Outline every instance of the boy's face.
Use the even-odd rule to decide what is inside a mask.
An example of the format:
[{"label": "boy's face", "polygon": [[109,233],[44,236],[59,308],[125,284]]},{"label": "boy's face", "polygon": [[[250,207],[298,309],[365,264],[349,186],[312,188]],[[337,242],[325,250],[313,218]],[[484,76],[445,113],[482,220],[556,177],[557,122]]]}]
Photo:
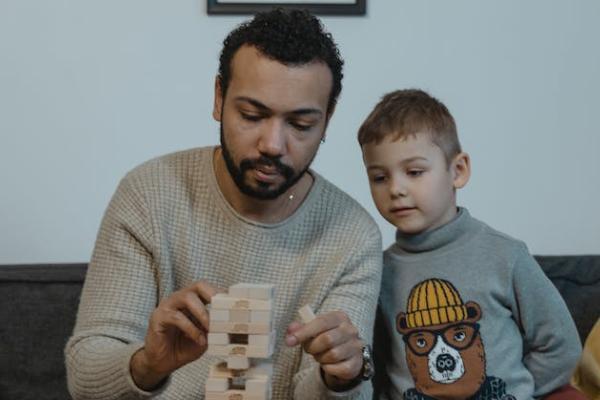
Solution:
[{"label": "boy's face", "polygon": [[404,234],[416,234],[435,229],[451,221],[456,214],[456,206],[455,189],[463,187],[467,183],[470,173],[469,156],[465,153],[460,153],[453,159],[449,169],[441,149],[431,141],[430,135],[426,133],[420,133],[393,141],[393,136],[387,136],[380,144],[368,143],[362,147],[363,157],[368,174],[371,193],[377,208],[383,217]]}]

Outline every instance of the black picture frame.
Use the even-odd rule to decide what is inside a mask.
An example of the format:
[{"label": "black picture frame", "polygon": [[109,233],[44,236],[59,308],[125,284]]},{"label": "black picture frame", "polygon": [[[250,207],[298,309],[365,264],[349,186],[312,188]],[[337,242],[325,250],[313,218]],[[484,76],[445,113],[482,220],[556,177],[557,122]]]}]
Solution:
[{"label": "black picture frame", "polygon": [[292,4],[266,0],[249,3],[244,3],[222,2],[218,0],[207,0],[207,13],[210,15],[246,15],[269,10],[275,7],[288,8],[300,8],[309,10],[312,13],[318,15],[341,15],[358,16],[366,14],[366,0],[355,0],[351,3],[343,4],[338,4],[324,0],[317,4],[314,2],[306,2],[300,1]]}]

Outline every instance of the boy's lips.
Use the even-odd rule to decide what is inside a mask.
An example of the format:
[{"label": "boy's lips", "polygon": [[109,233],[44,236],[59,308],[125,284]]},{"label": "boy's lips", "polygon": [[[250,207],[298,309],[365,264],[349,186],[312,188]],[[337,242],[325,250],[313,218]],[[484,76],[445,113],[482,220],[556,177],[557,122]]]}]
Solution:
[{"label": "boy's lips", "polygon": [[392,207],[390,210],[391,213],[396,214],[400,214],[400,215],[408,213],[413,211],[416,210],[416,207],[413,207],[402,206],[398,207]]}]

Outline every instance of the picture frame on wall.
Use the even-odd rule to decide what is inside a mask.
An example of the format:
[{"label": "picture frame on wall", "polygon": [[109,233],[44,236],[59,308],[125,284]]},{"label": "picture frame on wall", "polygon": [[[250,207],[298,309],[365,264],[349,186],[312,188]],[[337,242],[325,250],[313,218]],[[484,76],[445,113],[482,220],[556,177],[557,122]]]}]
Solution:
[{"label": "picture frame on wall", "polygon": [[275,7],[288,8],[301,8],[306,9],[314,14],[321,15],[365,15],[366,11],[366,0],[311,0],[307,1],[289,0],[207,0],[207,12],[209,15],[228,14],[236,14],[240,15],[249,14],[255,14],[256,12],[267,11]]}]

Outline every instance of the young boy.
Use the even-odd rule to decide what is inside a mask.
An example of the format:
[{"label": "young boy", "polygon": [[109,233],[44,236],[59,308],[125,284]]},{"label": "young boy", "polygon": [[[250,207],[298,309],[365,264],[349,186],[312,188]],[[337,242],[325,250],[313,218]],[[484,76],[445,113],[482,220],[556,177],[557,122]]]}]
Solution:
[{"label": "young boy", "polygon": [[376,387],[384,398],[413,400],[422,399],[470,399],[527,400],[544,396],[568,382],[580,354],[581,345],[568,309],[557,291],[528,251],[525,244],[493,229],[471,216],[467,210],[456,206],[456,190],[466,185],[470,175],[470,158],[461,150],[454,121],[444,104],[420,90],[401,90],[386,95],[361,126],[358,135],[374,201],[381,215],[397,228],[396,243],[385,251],[379,324],[375,345],[383,356],[383,371],[379,371]]}]

